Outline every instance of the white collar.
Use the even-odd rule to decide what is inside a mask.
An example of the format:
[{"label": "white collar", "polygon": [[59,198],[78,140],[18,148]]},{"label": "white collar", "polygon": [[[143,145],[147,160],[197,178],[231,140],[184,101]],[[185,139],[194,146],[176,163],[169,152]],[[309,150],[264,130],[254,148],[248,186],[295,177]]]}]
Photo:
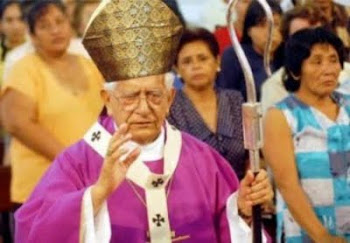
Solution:
[{"label": "white collar", "polygon": [[[158,137],[152,142],[148,144],[144,145],[140,145],[133,141],[130,141],[124,145],[128,148],[130,152],[135,148],[138,146],[141,148],[141,152],[140,157],[143,162],[151,162],[163,159],[164,155],[165,130],[163,126],[162,125],[161,130],[161,131]],[[114,122],[114,127],[116,131],[118,128],[116,124]]]},{"label": "white collar", "polygon": [[[172,237],[170,227],[168,211],[166,188],[175,171],[179,161],[182,145],[182,140],[181,133],[176,128],[172,127],[166,122],[165,125],[157,139],[152,143],[142,147],[143,157],[139,156],[136,158],[135,162],[131,164],[127,172],[126,178],[130,180],[137,185],[144,189],[145,193],[148,223],[151,241],[153,243],[171,243],[171,239]],[[89,144],[94,150],[104,158],[107,152],[110,140],[112,136],[102,125],[97,122],[87,132],[84,137],[85,142]],[[152,173],[148,167],[141,161],[148,159],[156,159],[157,152],[163,159],[163,152],[164,154],[164,172],[161,174]],[[167,141],[164,140],[166,130],[167,136]],[[161,219],[160,223],[156,220],[154,219]],[[146,158],[149,154],[150,158]]]}]

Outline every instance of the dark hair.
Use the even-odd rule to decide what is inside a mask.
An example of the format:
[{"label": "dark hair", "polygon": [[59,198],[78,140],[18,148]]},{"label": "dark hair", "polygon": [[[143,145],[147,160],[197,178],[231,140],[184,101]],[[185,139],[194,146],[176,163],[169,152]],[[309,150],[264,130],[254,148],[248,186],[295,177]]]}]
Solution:
[{"label": "dark hair", "polygon": [[20,1],[16,0],[5,0],[7,1],[3,1],[0,6],[0,19],[2,19],[5,11],[9,6],[14,5],[18,5],[19,8],[23,18],[25,16],[23,16],[24,14],[23,7]]},{"label": "dark hair", "polygon": [[[24,13],[22,3],[17,0],[6,0],[8,1],[3,1],[0,6],[0,18],[2,21],[3,17],[3,16],[7,8],[13,5],[17,5],[21,13],[22,17],[23,20],[24,18]],[[5,37],[2,33],[1,35],[1,42],[0,44],[3,51],[2,52],[0,58],[1,61],[4,61],[9,49],[5,44]]]},{"label": "dark hair", "polygon": [[202,41],[206,43],[209,48],[210,51],[215,58],[219,55],[219,46],[217,41],[214,35],[210,32],[204,28],[192,28],[190,29],[185,29],[179,42],[179,43],[175,60],[175,65],[177,65],[178,59],[178,55],[181,50],[186,44],[191,43],[197,41]]},{"label": "dark hair", "polygon": [[322,23],[323,19],[320,10],[312,4],[307,4],[303,5],[298,5],[285,13],[284,14],[282,18],[281,30],[282,36],[285,41],[288,39],[290,31],[291,24],[294,19],[303,19],[307,20],[310,24],[310,25],[314,25],[318,23]]},{"label": "dark hair", "polygon": [[66,14],[66,9],[64,5],[61,1],[57,0],[39,0],[41,1],[36,1],[29,11],[27,16],[27,20],[29,28],[29,30],[31,34],[35,34],[35,25],[37,20],[41,17],[46,14],[47,11],[50,6],[54,6],[58,8],[62,13]]},{"label": "dark hair", "polygon": [[[251,44],[252,40],[250,36],[248,35],[249,29],[262,23],[266,20],[266,15],[263,9],[258,1],[252,1],[247,10],[246,16],[245,17],[243,30],[242,37],[242,41],[240,42],[247,44]],[[278,14],[282,16],[282,10],[278,2],[277,2],[273,0],[267,0],[268,5],[270,6],[273,14]]]},{"label": "dark hair", "polygon": [[332,46],[336,50],[342,69],[345,56],[345,51],[344,46],[340,38],[333,33],[329,31],[322,27],[319,27],[314,29],[307,29],[301,30],[292,35],[289,39],[286,44],[285,53],[285,64],[286,74],[283,81],[284,86],[288,92],[293,92],[297,91],[300,87],[300,79],[301,71],[303,62],[311,55],[311,51],[314,45],[319,44],[327,44]]}]

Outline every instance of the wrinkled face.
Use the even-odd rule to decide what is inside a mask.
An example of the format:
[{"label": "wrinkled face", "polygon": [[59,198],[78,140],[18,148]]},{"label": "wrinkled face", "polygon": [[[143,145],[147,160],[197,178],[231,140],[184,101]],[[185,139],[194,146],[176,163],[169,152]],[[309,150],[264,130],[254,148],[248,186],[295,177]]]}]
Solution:
[{"label": "wrinkled face", "polygon": [[124,81],[119,81],[114,89],[110,91],[102,91],[102,97],[109,112],[113,117],[117,125],[119,126],[124,123],[127,123],[129,127],[129,131],[132,135],[132,140],[140,144],[146,144],[155,140],[159,135],[172,101],[174,94],[174,90],[167,90],[164,79],[164,75],[156,75]]},{"label": "wrinkled face", "polygon": [[213,55],[208,46],[204,41],[199,40],[185,44],[179,52],[177,64],[177,71],[181,76],[184,82],[185,86],[189,87],[189,88],[201,90],[209,87],[213,87],[216,77],[218,68],[220,64],[219,59],[214,56]]},{"label": "wrinkled face", "polygon": [[3,16],[1,20],[1,30],[5,37],[8,41],[16,43],[24,41],[25,37],[26,25],[23,19],[22,13],[18,4],[11,4],[9,5],[8,5],[3,14]]},{"label": "wrinkled face", "polygon": [[66,15],[60,9],[53,5],[50,5],[46,10],[43,15],[37,19],[35,25],[34,30],[34,34],[31,35],[34,44],[37,49],[48,54],[54,54],[61,53],[65,52],[68,47],[70,41],[71,35],[71,27],[68,19]]},{"label": "wrinkled face", "polygon": [[[248,31],[248,35],[251,37],[252,41],[253,47],[259,54],[263,54],[264,52],[265,46],[268,40],[268,22],[269,21],[265,20],[259,24],[250,28]],[[274,53],[274,52],[280,44],[282,40],[282,36],[280,32],[280,29],[281,17],[278,13],[273,15],[274,21],[274,29],[272,37],[272,43],[271,52]]]},{"label": "wrinkled face", "polygon": [[338,77],[341,70],[341,66],[338,55],[335,49],[331,45],[327,44],[317,44],[312,47],[310,56],[302,62],[301,77],[301,84],[300,88],[298,92],[304,92],[315,96],[322,97],[329,95],[337,88],[338,84]]}]

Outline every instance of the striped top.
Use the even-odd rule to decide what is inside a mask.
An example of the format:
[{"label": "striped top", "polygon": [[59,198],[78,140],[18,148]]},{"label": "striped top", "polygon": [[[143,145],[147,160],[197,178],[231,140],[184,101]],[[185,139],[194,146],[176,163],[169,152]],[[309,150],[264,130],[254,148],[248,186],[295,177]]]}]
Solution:
[{"label": "striped top", "polygon": [[[338,93],[333,93],[334,100],[340,107],[338,116],[334,122],[318,110],[305,104],[292,94],[276,105],[276,108],[282,111],[292,132],[294,147],[295,160],[298,174],[302,187],[309,199],[314,211],[322,224],[328,229],[331,234],[342,236],[350,241],[350,125],[350,96]],[[277,218],[277,235],[279,243],[283,231],[285,235],[285,242],[312,242],[309,238],[292,217],[280,193],[277,193],[277,209],[278,213]]]}]

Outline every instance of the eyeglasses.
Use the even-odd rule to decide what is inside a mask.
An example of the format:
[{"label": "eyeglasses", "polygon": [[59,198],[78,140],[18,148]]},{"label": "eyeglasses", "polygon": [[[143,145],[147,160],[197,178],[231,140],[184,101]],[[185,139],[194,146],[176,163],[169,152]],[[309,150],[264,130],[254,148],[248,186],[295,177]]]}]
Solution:
[{"label": "eyeglasses", "polygon": [[164,96],[164,92],[160,91],[146,91],[143,97],[140,92],[129,94],[125,94],[117,96],[112,92],[109,93],[121,104],[123,109],[126,111],[133,111],[139,106],[141,98],[142,99],[146,99],[148,106],[153,107],[151,106],[156,106],[160,105],[162,101]]}]

